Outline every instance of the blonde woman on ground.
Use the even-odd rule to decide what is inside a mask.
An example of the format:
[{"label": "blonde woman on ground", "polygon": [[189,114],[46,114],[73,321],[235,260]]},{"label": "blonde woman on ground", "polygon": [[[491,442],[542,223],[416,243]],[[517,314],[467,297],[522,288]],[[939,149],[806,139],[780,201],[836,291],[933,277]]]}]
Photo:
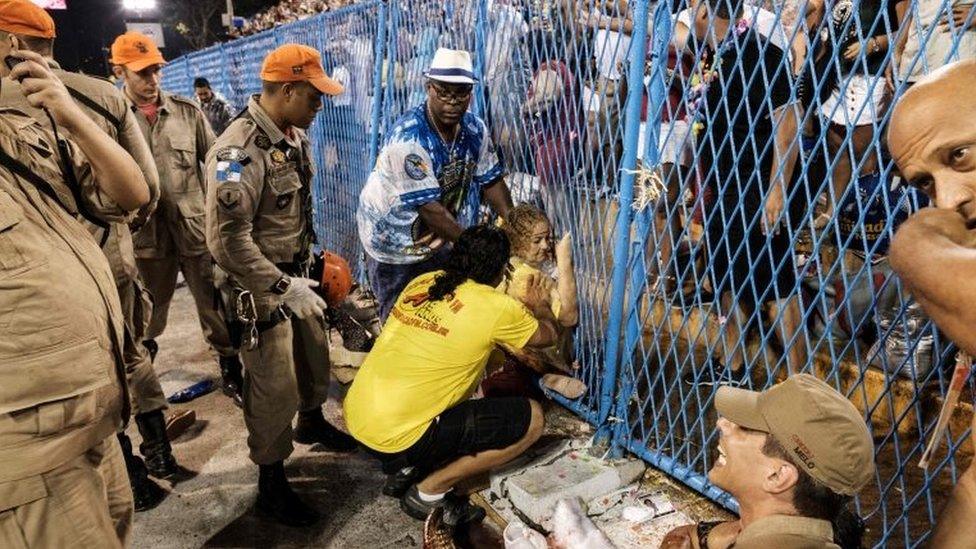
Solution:
[{"label": "blonde woman on ground", "polygon": [[586,385],[581,381],[568,375],[577,367],[573,360],[572,330],[577,324],[579,315],[572,259],[572,242],[568,233],[554,246],[552,225],[544,213],[534,206],[523,204],[512,209],[502,227],[508,236],[512,246],[512,254],[508,267],[509,276],[498,286],[499,290],[522,301],[529,286],[537,281],[549,291],[552,311],[557,321],[559,336],[555,345],[543,349],[521,350],[506,348],[492,359],[497,368],[485,378],[482,386],[485,396],[521,396],[540,397],[548,389],[573,400],[586,393]]}]

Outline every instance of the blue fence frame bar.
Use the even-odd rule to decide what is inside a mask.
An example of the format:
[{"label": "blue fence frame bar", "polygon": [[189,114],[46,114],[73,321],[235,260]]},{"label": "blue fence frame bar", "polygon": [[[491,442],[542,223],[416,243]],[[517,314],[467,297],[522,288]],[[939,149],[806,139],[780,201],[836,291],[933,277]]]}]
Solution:
[{"label": "blue fence frame bar", "polygon": [[484,76],[487,71],[486,52],[486,33],[491,24],[489,20],[486,2],[477,2],[475,37],[475,48],[473,54],[473,69],[479,81],[474,88],[474,96],[470,111],[478,115],[484,117],[487,111],[486,105],[487,87]]},{"label": "blue fence frame bar", "polygon": [[616,239],[614,250],[614,262],[611,285],[612,289],[605,353],[604,374],[599,415],[600,427],[608,437],[607,423],[614,408],[614,399],[617,389],[620,340],[626,291],[627,268],[630,243],[630,228],[633,212],[631,207],[634,197],[635,170],[637,157],[637,140],[640,124],[640,115],[647,36],[647,17],[649,9],[649,0],[638,0],[633,3],[634,21],[634,31],[629,59],[628,84],[625,119],[623,160],[619,169],[620,179],[619,193],[617,201],[619,205],[616,223]]},{"label": "blue fence frame bar", "polygon": [[[369,157],[370,165],[374,164],[379,152],[380,136],[379,129],[382,123],[383,90],[382,81],[382,71],[385,48],[374,47],[372,97],[370,124],[370,140]],[[376,40],[376,44],[385,44],[390,8],[387,0],[382,0],[379,5],[378,22],[378,28]]]}]

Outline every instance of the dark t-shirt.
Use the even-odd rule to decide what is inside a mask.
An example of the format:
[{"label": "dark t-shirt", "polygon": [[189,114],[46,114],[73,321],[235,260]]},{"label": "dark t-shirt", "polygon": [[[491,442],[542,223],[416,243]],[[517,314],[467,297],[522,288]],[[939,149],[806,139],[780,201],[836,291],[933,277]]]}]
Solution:
[{"label": "dark t-shirt", "polygon": [[[887,22],[882,15],[886,9],[876,0],[864,0],[857,2],[850,0],[841,0],[828,4],[827,21],[821,32],[820,39],[826,43],[828,54],[836,58],[842,72],[851,72],[856,74],[871,75],[881,74],[887,55],[885,48],[876,52],[871,50],[867,40],[873,37],[880,37],[887,34]],[[865,50],[854,60],[845,60],[843,54],[849,45],[864,41]],[[889,21],[898,21],[895,17]]]},{"label": "dark t-shirt", "polygon": [[702,116],[706,129],[702,136],[707,185],[717,199],[741,202],[745,210],[756,210],[761,206],[762,196],[769,184],[775,135],[773,130],[774,112],[790,100],[792,80],[791,68],[784,51],[773,44],[755,29],[749,29],[740,35],[733,37],[714,62],[714,73],[701,106]]}]

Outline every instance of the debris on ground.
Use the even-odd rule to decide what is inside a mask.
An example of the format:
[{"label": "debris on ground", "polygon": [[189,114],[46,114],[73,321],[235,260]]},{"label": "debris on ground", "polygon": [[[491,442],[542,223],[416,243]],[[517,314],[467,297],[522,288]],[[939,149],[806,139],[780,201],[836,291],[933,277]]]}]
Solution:
[{"label": "debris on ground", "polygon": [[[735,517],[635,458],[607,459],[607,449],[593,446],[591,438],[592,427],[558,407],[548,410],[546,436],[522,457],[491,476],[491,487],[481,493],[504,521],[506,548],[529,549],[552,547],[615,547],[620,549],[658,547],[666,534],[674,528],[701,520],[728,520]],[[557,533],[560,521],[573,516],[577,507],[593,528],[578,526],[581,532],[594,536],[587,546],[577,538],[569,545]],[[581,519],[572,519],[569,524],[584,524]],[[539,546],[540,536],[548,544]]]}]

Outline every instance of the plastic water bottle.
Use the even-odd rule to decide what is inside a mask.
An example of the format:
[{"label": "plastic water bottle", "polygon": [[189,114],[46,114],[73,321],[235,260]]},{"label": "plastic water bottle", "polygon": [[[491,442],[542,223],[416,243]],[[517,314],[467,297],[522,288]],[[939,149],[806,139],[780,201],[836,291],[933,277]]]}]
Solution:
[{"label": "plastic water bottle", "polygon": [[167,398],[167,401],[174,404],[187,402],[209,393],[216,389],[216,385],[212,379],[206,379],[179,391]]}]

